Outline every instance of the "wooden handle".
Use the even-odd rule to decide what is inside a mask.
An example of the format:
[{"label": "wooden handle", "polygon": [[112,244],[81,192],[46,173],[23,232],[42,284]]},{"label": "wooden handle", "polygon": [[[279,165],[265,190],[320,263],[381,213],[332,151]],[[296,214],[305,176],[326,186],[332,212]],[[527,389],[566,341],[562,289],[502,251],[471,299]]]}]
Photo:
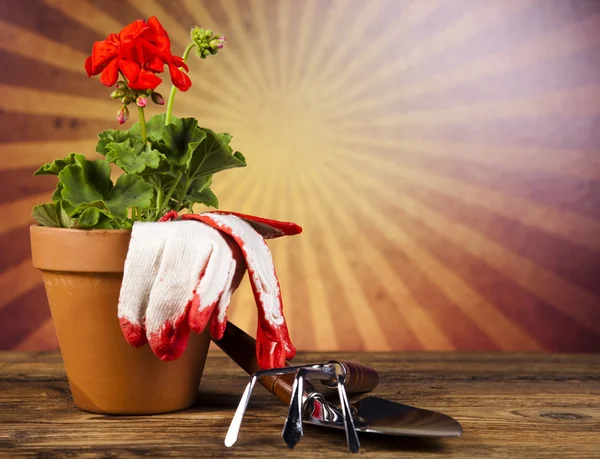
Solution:
[{"label": "wooden handle", "polygon": [[[233,324],[228,322],[222,339],[214,342],[250,376],[261,369],[256,358],[256,340]],[[379,375],[374,369],[358,363],[346,361],[335,361],[343,366],[347,372],[345,386],[347,393],[360,393],[373,390],[379,382]],[[287,374],[285,375],[260,377],[259,381],[263,386],[286,404],[290,403],[295,374]],[[309,381],[304,382],[304,396],[318,391]],[[324,384],[327,389],[335,389],[335,386]]]},{"label": "wooden handle", "polygon": [[[370,367],[355,362],[347,361],[332,361],[332,363],[339,363],[346,371],[346,379],[344,384],[347,393],[359,393],[368,392],[374,389],[378,384],[379,380],[379,376],[376,370]],[[336,386],[326,382],[323,384],[329,389],[335,389]]]},{"label": "wooden handle", "polygon": [[[256,358],[256,340],[230,322],[228,322],[222,339],[214,342],[250,376],[261,369]],[[259,379],[259,382],[270,392],[276,396],[286,404],[290,403],[295,374],[287,374],[278,376],[266,376]],[[304,385],[305,391],[305,396],[313,392],[318,392],[307,380]]]}]

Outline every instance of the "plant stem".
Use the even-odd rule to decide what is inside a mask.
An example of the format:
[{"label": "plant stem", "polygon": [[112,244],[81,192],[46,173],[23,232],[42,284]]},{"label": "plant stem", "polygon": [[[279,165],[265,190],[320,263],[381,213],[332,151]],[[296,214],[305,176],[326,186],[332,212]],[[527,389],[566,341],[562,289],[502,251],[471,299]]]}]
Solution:
[{"label": "plant stem", "polygon": [[144,112],[144,108],[139,106],[137,106],[141,131],[142,140],[145,145],[147,141],[146,124]]},{"label": "plant stem", "polygon": [[162,206],[163,200],[162,201],[163,195],[163,193],[162,188],[159,187],[157,191],[156,207],[157,211],[158,212]]},{"label": "plant stem", "polygon": [[162,215],[165,209],[164,210],[165,205],[169,206],[168,205],[169,202],[173,193],[177,187],[182,177],[183,173],[184,172],[179,172],[175,180],[173,185],[158,210],[158,214],[157,216],[158,218],[162,217]]},{"label": "plant stem", "polygon": [[183,190],[183,195],[184,196],[180,197],[177,210],[179,212],[180,210],[188,190],[190,186],[190,178],[191,177],[187,176]]},{"label": "plant stem", "polygon": [[[165,124],[167,125],[171,122],[173,106],[175,96],[177,89],[174,84],[171,89],[167,105],[167,109],[166,118]],[[183,61],[186,62],[190,52],[194,47],[196,43],[193,42],[187,46],[182,57]]]}]

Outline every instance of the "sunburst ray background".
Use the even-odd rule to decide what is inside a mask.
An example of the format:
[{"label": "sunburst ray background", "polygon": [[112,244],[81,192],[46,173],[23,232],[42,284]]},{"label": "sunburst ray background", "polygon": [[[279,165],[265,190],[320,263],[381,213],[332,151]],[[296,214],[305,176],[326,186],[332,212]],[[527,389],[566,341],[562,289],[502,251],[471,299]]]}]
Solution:
[{"label": "sunburst ray background", "polygon": [[[0,348],[51,349],[56,343],[40,275],[31,267],[28,234],[31,206],[49,199],[55,181],[31,175],[41,163],[77,150],[92,156],[98,131],[115,127],[116,104],[107,97],[109,90],[84,75],[83,63],[93,43],[136,19],[157,15],[170,34],[176,54],[186,46],[190,27],[197,24],[228,35],[227,48],[215,58],[191,61],[192,90],[177,97],[177,114],[198,117],[202,125],[234,134],[234,146],[247,156],[249,168],[221,173],[214,181],[222,208],[298,222],[306,229],[301,236],[271,243],[281,281],[292,338],[300,349],[411,350],[501,350],[600,351],[600,3],[596,0],[118,0],[3,0],[0,4],[0,249]],[[251,291],[244,285],[235,295],[229,319],[251,332],[257,326]]]}]

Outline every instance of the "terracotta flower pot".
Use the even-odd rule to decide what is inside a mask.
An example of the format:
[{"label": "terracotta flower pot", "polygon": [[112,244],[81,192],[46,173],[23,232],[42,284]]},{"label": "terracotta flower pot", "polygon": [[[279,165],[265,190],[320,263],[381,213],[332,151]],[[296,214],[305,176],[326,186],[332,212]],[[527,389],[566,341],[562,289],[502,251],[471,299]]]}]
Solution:
[{"label": "terracotta flower pot", "polygon": [[147,345],[137,349],[129,346],[122,335],[117,316],[118,300],[124,265],[130,238],[130,230],[79,230],[31,226],[32,262],[42,273],[61,352],[75,405],[85,411],[110,414],[154,414],[185,409],[194,403],[208,350],[210,339],[208,332],[198,335],[192,332],[186,352],[176,361],[164,362],[157,358]]}]

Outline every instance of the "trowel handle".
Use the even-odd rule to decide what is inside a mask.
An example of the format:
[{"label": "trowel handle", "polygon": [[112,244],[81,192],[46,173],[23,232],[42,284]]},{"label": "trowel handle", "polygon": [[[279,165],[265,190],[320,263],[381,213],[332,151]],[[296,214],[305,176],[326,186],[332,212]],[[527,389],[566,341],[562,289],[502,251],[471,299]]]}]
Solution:
[{"label": "trowel handle", "polygon": [[[368,392],[374,389],[378,384],[379,380],[379,376],[376,370],[372,368],[362,364],[350,361],[331,361],[327,363],[336,363],[342,366],[346,372],[346,378],[344,385],[347,393],[359,393]],[[336,389],[336,383],[332,384],[325,382],[323,384],[329,389]]]},{"label": "trowel handle", "polygon": [[[248,374],[251,375],[261,370],[256,357],[256,340],[228,320],[223,338],[215,343],[219,347]],[[265,376],[260,378],[259,381],[267,390],[275,395],[286,404],[290,403],[295,374],[286,374],[277,376]],[[319,392],[307,380],[304,385],[305,389],[305,396],[313,392]]]},{"label": "trowel handle", "polygon": [[[256,340],[229,321],[226,327],[223,338],[215,343],[250,376],[261,369],[256,358]],[[346,369],[346,377],[345,388],[348,393],[359,393],[372,390],[377,386],[379,379],[377,372],[373,369],[364,365],[347,361],[336,361]],[[277,376],[267,376],[260,378],[260,382],[267,390],[275,395],[286,404],[290,402],[295,374],[286,374]],[[304,385],[306,395],[319,391],[307,380]],[[332,385],[326,387],[332,388]]]}]

